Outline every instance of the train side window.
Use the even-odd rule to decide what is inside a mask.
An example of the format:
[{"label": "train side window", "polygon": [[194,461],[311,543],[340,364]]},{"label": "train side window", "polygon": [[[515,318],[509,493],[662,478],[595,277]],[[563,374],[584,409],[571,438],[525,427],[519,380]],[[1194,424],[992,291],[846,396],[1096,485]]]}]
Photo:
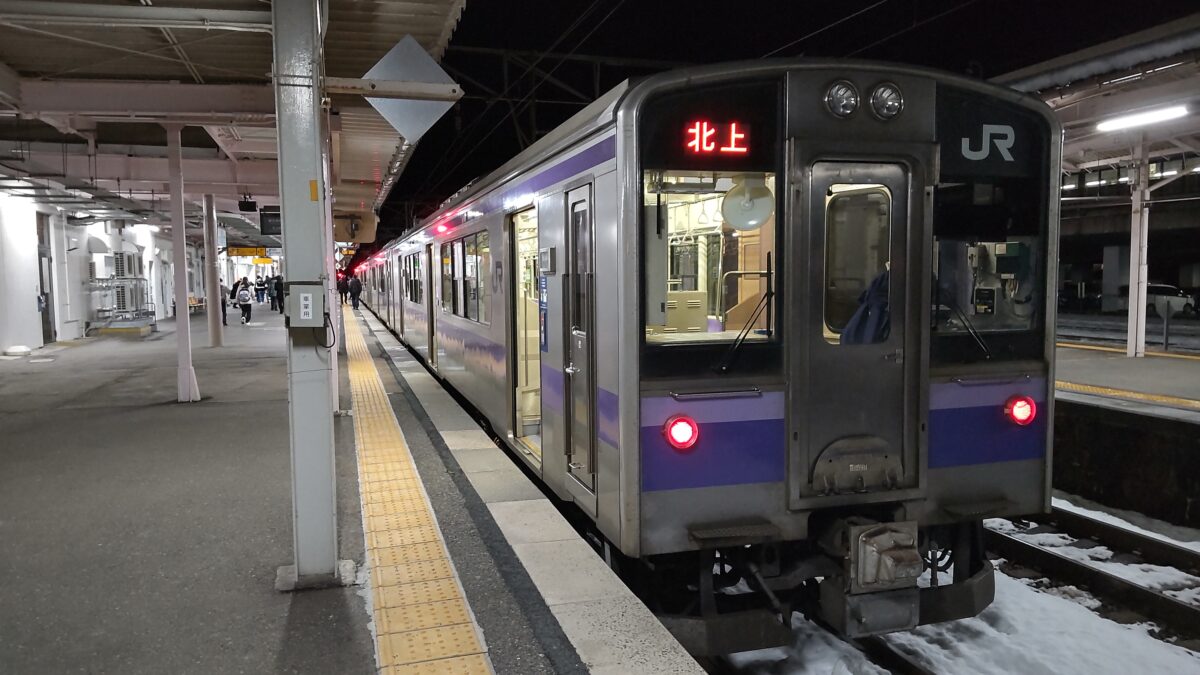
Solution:
[{"label": "train side window", "polygon": [[492,264],[490,246],[490,235],[486,230],[477,234],[477,281],[476,286],[478,294],[478,320],[483,323],[489,323],[489,316],[492,275]]},{"label": "train side window", "polygon": [[885,186],[878,184],[834,184],[826,195],[825,250],[823,321],[823,336],[829,344],[872,344],[886,341],[889,335],[889,292],[891,193]]},{"label": "train side window", "polygon": [[461,239],[452,242],[453,269],[452,288],[454,299],[452,313],[459,316],[463,316],[464,312],[463,285],[463,243]]},{"label": "train side window", "polygon": [[422,254],[412,254],[412,261],[413,282],[414,290],[414,301],[418,303],[423,303],[424,289],[424,280],[423,271],[421,266]]}]

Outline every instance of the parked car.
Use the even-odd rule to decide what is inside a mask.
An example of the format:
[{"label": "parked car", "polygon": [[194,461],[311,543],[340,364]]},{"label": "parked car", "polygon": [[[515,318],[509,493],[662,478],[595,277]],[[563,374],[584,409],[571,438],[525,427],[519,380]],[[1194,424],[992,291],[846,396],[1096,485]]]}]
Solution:
[{"label": "parked car", "polygon": [[[1158,315],[1157,308],[1159,299],[1165,299],[1169,307],[1172,317],[1179,314],[1190,315],[1195,313],[1196,306],[1193,302],[1193,298],[1183,290],[1175,286],[1164,284],[1151,284],[1147,286],[1147,314],[1152,315]],[[1122,285],[1119,290],[1121,298],[1128,298],[1128,285]]]},{"label": "parked car", "polygon": [[1081,313],[1100,312],[1102,305],[1102,295],[1098,283],[1090,282],[1079,282],[1065,281],[1060,286],[1058,300],[1059,311]]}]

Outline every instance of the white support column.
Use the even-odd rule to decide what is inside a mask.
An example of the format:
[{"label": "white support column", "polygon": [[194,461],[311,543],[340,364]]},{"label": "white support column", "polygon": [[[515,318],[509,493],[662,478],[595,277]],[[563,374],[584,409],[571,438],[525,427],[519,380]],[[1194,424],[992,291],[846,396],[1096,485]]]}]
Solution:
[{"label": "white support column", "polygon": [[188,302],[188,263],[186,249],[186,226],[184,206],[181,148],[181,125],[165,125],[167,134],[173,252],[174,294],[176,312],[177,370],[177,401],[182,402],[200,401],[200,394],[192,362],[189,307]]},{"label": "white support column", "polygon": [[[325,205],[323,138],[319,85],[320,49],[316,0],[298,0],[273,3],[274,66],[279,176],[285,282],[289,287],[301,283],[329,287],[326,258],[332,255],[325,232],[331,228]],[[344,583],[353,579],[353,572],[338,562],[332,385],[334,369],[325,329],[288,328],[289,417],[292,479],[295,565],[280,569],[276,586],[281,590]]]},{"label": "white support column", "polygon": [[225,300],[220,290],[220,278],[216,231],[217,223],[215,201],[215,196],[211,194],[204,194],[203,199],[205,268],[205,286],[207,319],[211,347],[220,347],[223,343],[222,306]]},{"label": "white support column", "polygon": [[1147,307],[1149,210],[1146,203],[1149,198],[1149,166],[1144,137],[1138,140],[1134,153],[1134,169],[1137,173],[1132,182],[1132,198],[1128,294],[1127,357],[1144,357]]}]

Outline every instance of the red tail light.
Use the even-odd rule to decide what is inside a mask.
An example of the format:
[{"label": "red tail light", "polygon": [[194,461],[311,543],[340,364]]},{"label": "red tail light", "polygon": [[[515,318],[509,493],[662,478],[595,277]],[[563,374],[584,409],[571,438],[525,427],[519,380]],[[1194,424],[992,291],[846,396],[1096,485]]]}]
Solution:
[{"label": "red tail light", "polygon": [[1031,398],[1027,396],[1014,396],[1007,401],[1004,409],[1005,415],[1017,425],[1024,426],[1031,424],[1036,419],[1037,413],[1037,407],[1035,401]]},{"label": "red tail light", "polygon": [[680,415],[669,419],[664,426],[663,430],[668,443],[677,450],[687,450],[693,447],[699,439],[699,429],[697,424],[691,417]]}]

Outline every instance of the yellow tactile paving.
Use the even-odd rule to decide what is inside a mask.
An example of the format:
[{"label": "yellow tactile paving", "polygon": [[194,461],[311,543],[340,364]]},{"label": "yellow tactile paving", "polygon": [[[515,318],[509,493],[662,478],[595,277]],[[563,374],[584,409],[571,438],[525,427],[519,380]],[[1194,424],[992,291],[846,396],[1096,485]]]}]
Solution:
[{"label": "yellow tactile paving", "polygon": [[1067,382],[1059,380],[1055,382],[1057,390],[1104,396],[1156,403],[1168,406],[1196,410],[1200,410],[1200,401],[1167,395],[1145,393],[1121,389],[1099,386]]},{"label": "yellow tactile paving", "polygon": [[471,674],[492,672],[482,641],[453,568],[424,489],[362,333],[358,318],[347,312],[345,328],[364,521],[367,559],[371,569],[373,609],[379,672],[391,674],[452,673]]}]

